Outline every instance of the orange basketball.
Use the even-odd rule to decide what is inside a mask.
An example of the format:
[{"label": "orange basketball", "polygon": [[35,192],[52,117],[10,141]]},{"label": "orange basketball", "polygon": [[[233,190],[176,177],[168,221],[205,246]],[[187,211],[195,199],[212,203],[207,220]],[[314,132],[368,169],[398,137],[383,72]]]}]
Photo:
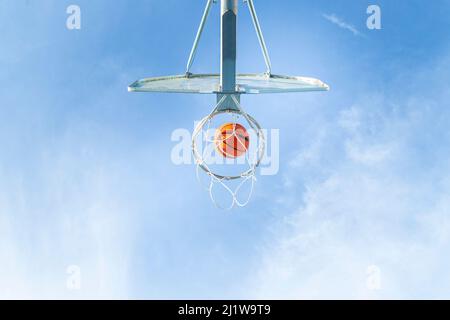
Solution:
[{"label": "orange basketball", "polygon": [[241,156],[246,153],[249,147],[250,142],[250,138],[248,133],[244,126],[236,123],[226,123],[216,130],[215,141],[217,151],[223,156],[227,158],[236,158]]}]

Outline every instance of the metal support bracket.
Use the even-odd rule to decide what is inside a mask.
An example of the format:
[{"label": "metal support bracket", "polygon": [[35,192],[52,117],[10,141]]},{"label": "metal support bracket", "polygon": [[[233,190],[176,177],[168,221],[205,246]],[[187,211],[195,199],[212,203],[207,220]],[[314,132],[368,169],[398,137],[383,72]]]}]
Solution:
[{"label": "metal support bracket", "polygon": [[[222,14],[222,50],[221,67],[221,91],[225,93],[230,94],[236,91],[235,86],[236,70],[236,27],[237,5],[237,0],[221,0]],[[270,77],[272,73],[271,61],[256,11],[253,0],[243,0],[248,6],[256,32],[260,45],[267,69],[266,74]],[[205,26],[208,17],[213,4],[217,3],[218,0],[207,0],[206,5],[190,55],[188,61],[186,68],[186,78],[192,75],[190,71],[196,56],[197,51]]]},{"label": "metal support bracket", "polygon": [[255,6],[254,5],[253,0],[244,0],[245,3],[247,3],[253,22],[259,41],[261,48],[265,61],[267,69],[267,74],[270,76],[272,73],[272,69],[270,57],[267,48],[262,31],[256,12]]},{"label": "metal support bracket", "polygon": [[239,105],[236,104],[236,100],[239,104],[240,102],[240,94],[217,94],[217,104],[218,102],[217,109],[219,111],[238,111],[240,110]]},{"label": "metal support bracket", "polygon": [[186,74],[187,76],[191,75],[190,70],[195,59],[195,57],[198,47],[207,19],[209,15],[212,4],[217,2],[217,0],[207,0],[207,2],[203,15],[193,46],[189,57],[186,69]]}]

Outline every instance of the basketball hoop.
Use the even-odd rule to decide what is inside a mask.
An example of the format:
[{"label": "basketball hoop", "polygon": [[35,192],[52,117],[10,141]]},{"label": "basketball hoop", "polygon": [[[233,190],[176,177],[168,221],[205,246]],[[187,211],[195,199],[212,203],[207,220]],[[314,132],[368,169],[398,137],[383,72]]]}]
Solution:
[{"label": "basketball hoop", "polygon": [[[238,0],[221,0],[221,67],[220,74],[192,74],[191,70],[207,19],[212,7],[219,0],[206,0],[206,5],[188,61],[185,74],[181,75],[147,78],[136,81],[127,88],[132,92],[155,92],[178,93],[209,94],[217,95],[217,105],[209,115],[201,120],[194,130],[192,144],[193,155],[197,166],[197,178],[203,171],[210,179],[207,188],[214,203],[219,207],[213,192],[214,186],[221,185],[232,196],[231,207],[238,206],[245,206],[249,202],[256,179],[256,172],[263,158],[265,152],[266,142],[263,131],[257,121],[243,110],[240,104],[240,95],[248,95],[272,93],[284,93],[322,91],[329,91],[329,86],[316,78],[279,75],[273,74],[271,62],[255,8],[253,0],[244,0],[248,7],[261,48],[267,69],[264,73],[256,74],[238,74],[236,69]],[[208,156],[210,151],[218,153],[226,160],[245,160],[245,168],[237,172],[229,173],[219,172],[208,163]],[[211,129],[213,120],[224,115],[232,116],[232,122],[227,122],[220,127],[232,132],[216,132],[214,139],[198,140],[202,133]],[[238,195],[246,182],[251,182],[249,198],[243,202],[238,199]],[[247,129],[252,130],[255,137],[253,141],[247,136]],[[242,126],[236,121],[243,118],[249,127]],[[232,182],[240,182],[235,188],[229,185]],[[206,149],[199,148],[206,143]]]},{"label": "basketball hoop", "polygon": [[[208,176],[210,180],[206,188],[209,192],[211,199],[217,208],[224,209],[231,209],[235,206],[242,207],[246,206],[250,201],[256,179],[257,170],[264,156],[266,143],[265,137],[261,127],[258,122],[244,111],[236,98],[232,95],[232,99],[236,107],[232,108],[221,109],[222,104],[228,96],[223,96],[211,113],[199,122],[194,131],[192,139],[192,149],[195,162],[197,169],[197,179],[201,182],[200,173],[203,172]],[[236,135],[236,128],[238,119],[242,117],[247,123],[250,129],[255,133],[256,141],[251,141],[252,145],[256,146],[253,151],[246,148],[244,155],[247,169],[237,173],[226,174],[215,172],[208,163],[207,158],[210,154],[211,148],[208,144],[215,146],[217,143],[217,138],[209,139],[209,133],[212,128],[212,121],[220,115],[230,115],[233,119],[233,131],[230,135]],[[216,184],[221,185],[225,191],[231,195],[231,202],[229,206],[221,206],[218,202],[213,191]],[[243,189],[241,188],[248,182],[252,183],[248,197],[245,201],[240,201],[237,195]],[[241,180],[234,189],[228,182]],[[206,139],[200,139],[198,138],[206,133]],[[205,145],[200,145],[199,140]]]}]

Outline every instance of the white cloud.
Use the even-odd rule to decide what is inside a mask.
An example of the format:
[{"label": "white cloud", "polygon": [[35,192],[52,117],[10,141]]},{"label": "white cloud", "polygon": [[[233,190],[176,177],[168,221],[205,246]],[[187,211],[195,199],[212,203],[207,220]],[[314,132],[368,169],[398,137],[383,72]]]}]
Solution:
[{"label": "white cloud", "polygon": [[346,22],[342,19],[337,16],[333,13],[334,14],[323,14],[322,16],[327,20],[341,28],[351,32],[352,33],[356,36],[363,36],[363,34],[359,31],[352,25]]},{"label": "white cloud", "polygon": [[[292,211],[273,230],[272,243],[264,248],[261,266],[250,280],[253,291],[248,296],[262,298],[354,298],[450,298],[450,278],[448,250],[450,246],[450,177],[449,152],[450,137],[445,133],[448,127],[441,120],[450,118],[450,111],[443,107],[450,96],[450,91],[440,84],[440,93],[433,92],[428,96],[415,96],[397,93],[390,98],[390,92],[385,92],[385,96],[362,95],[360,101],[341,112],[338,121],[333,120],[317,126],[319,141],[299,152],[287,174],[290,183],[284,185],[283,193]],[[381,269],[381,290],[372,290],[367,285],[367,268],[374,265]],[[423,78],[434,78],[438,85],[445,76],[438,62],[435,67],[411,80],[420,83]],[[296,171],[308,164],[308,178]]]},{"label": "white cloud", "polygon": [[[85,298],[126,297],[128,293],[127,283],[129,274],[128,270],[130,233],[132,228],[128,221],[127,214],[114,187],[115,181],[120,174],[95,163],[78,168],[79,162],[74,163],[67,156],[67,151],[61,151],[65,156],[47,159],[49,167],[40,167],[40,190],[38,191],[24,182],[18,173],[0,174],[1,179],[0,188],[3,199],[0,203],[0,298],[34,298]],[[78,265],[81,269],[82,286],[80,291],[71,291],[66,286],[67,277],[66,268],[70,265]]]},{"label": "white cloud", "polygon": [[[43,129],[35,130],[19,123],[13,118],[7,118],[15,126],[4,128],[7,137],[16,136],[13,130],[19,130],[27,134],[32,131],[34,148],[26,149],[26,163],[16,160],[12,162],[3,153],[0,163],[0,299],[36,299],[125,298],[129,296],[130,273],[128,268],[132,253],[130,247],[135,234],[136,226],[131,218],[132,207],[128,200],[131,181],[127,167],[129,159],[124,159],[120,151],[110,148],[111,141],[119,142],[118,136],[93,121],[74,117],[51,139],[42,136]],[[68,290],[66,283],[68,278],[67,269],[71,264],[81,267],[81,291]],[[95,105],[110,103],[111,91],[98,95]],[[93,134],[109,138],[103,141],[92,139]],[[117,90],[116,82],[110,90]],[[19,152],[13,149],[12,154]],[[111,68],[110,64],[104,68]]]}]

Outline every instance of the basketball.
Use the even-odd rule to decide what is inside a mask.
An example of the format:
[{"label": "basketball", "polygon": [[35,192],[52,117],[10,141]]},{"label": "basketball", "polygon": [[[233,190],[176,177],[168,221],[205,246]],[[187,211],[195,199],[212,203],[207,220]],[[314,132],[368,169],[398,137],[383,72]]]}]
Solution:
[{"label": "basketball", "polygon": [[215,141],[217,151],[224,157],[229,158],[236,158],[241,156],[246,153],[249,147],[250,142],[250,138],[248,133],[244,126],[240,124],[236,123],[226,123],[216,130]]}]

